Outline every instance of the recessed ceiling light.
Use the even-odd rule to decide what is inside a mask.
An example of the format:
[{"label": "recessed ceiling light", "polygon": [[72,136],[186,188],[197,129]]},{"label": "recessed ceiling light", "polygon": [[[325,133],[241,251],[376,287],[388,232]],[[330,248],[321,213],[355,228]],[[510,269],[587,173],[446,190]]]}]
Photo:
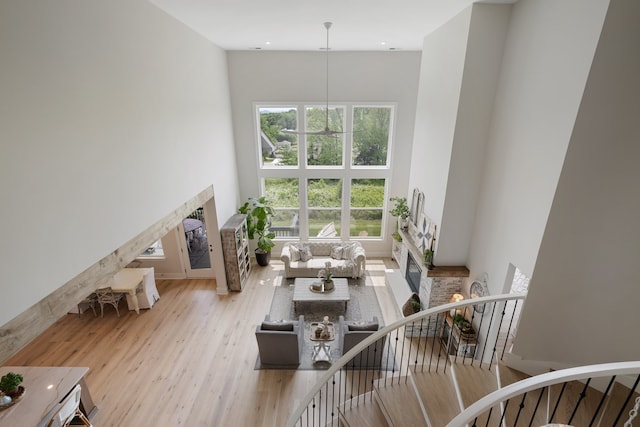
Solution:
[{"label": "recessed ceiling light", "polygon": [[271,45],[271,43],[272,42],[268,41],[264,44],[269,45]]},{"label": "recessed ceiling light", "polygon": [[380,44],[383,46],[385,46],[387,43],[384,41],[383,40]]}]

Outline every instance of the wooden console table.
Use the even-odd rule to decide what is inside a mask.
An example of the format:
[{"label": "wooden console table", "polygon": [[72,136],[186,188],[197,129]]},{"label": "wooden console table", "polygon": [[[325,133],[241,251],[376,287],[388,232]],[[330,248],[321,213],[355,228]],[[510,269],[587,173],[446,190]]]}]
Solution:
[{"label": "wooden console table", "polygon": [[446,314],[445,320],[441,336],[441,340],[448,354],[464,357],[474,357],[477,344],[476,334],[472,329],[470,334],[463,334],[459,327],[453,323],[453,319],[450,314]]}]

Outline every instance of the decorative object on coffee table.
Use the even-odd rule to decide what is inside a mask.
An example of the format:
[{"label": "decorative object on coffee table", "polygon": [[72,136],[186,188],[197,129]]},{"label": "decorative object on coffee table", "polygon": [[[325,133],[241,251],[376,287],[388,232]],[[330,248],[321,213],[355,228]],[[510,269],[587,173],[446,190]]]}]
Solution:
[{"label": "decorative object on coffee table", "polygon": [[310,304],[314,302],[333,302],[344,303],[344,310],[346,310],[348,302],[350,298],[347,279],[341,278],[333,279],[334,287],[333,291],[322,291],[321,287],[316,291],[314,287],[319,283],[318,279],[310,278],[296,278],[295,281],[293,297],[294,310],[298,310],[300,302]]},{"label": "decorative object on coffee table", "polygon": [[334,324],[328,321],[328,317],[325,315],[323,322],[314,322],[310,325],[312,330],[317,331],[319,328],[321,331],[318,337],[315,333],[311,335],[310,339],[319,343],[313,346],[313,350],[312,359],[314,363],[319,363],[323,362],[328,363],[332,363],[331,352],[331,347],[327,343],[335,339],[335,331]]},{"label": "decorative object on coffee table", "polygon": [[322,292],[327,292],[331,291],[335,288],[334,283],[332,279],[333,278],[333,274],[331,270],[331,262],[326,260],[324,269],[320,269],[318,273],[318,278],[320,279],[322,286]]}]

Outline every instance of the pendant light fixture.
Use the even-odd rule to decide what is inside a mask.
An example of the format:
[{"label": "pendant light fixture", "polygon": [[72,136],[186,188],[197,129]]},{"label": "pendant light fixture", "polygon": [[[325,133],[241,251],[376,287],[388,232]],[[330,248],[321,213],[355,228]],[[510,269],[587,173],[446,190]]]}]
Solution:
[{"label": "pendant light fixture", "polygon": [[345,133],[341,131],[334,131],[329,128],[329,49],[330,51],[329,42],[329,31],[332,25],[332,22],[324,22],[323,25],[326,30],[326,48],[325,52],[326,68],[326,82],[325,93],[326,97],[325,106],[325,125],[323,130],[317,131],[300,132],[295,130],[283,129],[282,132],[288,134],[309,135],[332,136]]}]

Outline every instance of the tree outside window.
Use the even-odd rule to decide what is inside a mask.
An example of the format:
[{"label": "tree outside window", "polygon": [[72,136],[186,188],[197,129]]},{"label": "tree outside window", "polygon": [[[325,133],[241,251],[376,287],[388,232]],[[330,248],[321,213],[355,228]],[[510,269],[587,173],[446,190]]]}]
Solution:
[{"label": "tree outside window", "polygon": [[[344,134],[338,134],[330,136],[306,135],[307,141],[307,166],[343,166],[343,160]],[[309,132],[325,130],[327,119],[326,107],[306,107],[306,130]],[[342,132],[344,127],[344,107],[335,107],[329,106],[328,125],[330,130],[338,132]]]},{"label": "tree outside window", "polygon": [[309,221],[308,222],[308,236],[317,236],[320,230],[332,222],[338,236],[340,235],[341,210],[342,198],[342,179],[309,179],[307,182],[307,190],[308,200],[307,199]]},{"label": "tree outside window", "polygon": [[387,165],[391,118],[391,108],[387,107],[353,107],[353,137],[352,164],[358,166],[383,166]]},{"label": "tree outside window", "polygon": [[276,238],[280,237],[299,236],[299,205],[299,180],[296,178],[265,178],[264,183],[265,195],[274,209],[276,214],[272,219],[272,226],[270,230],[276,234]]},{"label": "tree outside window", "polygon": [[351,181],[350,220],[350,236],[356,237],[381,237],[382,229],[383,212],[385,197],[385,179],[354,179]]},{"label": "tree outside window", "polygon": [[297,135],[282,132],[285,129],[297,129],[297,107],[259,107],[258,112],[260,123],[259,148],[261,151],[262,167],[294,166],[298,166],[298,139]]}]

